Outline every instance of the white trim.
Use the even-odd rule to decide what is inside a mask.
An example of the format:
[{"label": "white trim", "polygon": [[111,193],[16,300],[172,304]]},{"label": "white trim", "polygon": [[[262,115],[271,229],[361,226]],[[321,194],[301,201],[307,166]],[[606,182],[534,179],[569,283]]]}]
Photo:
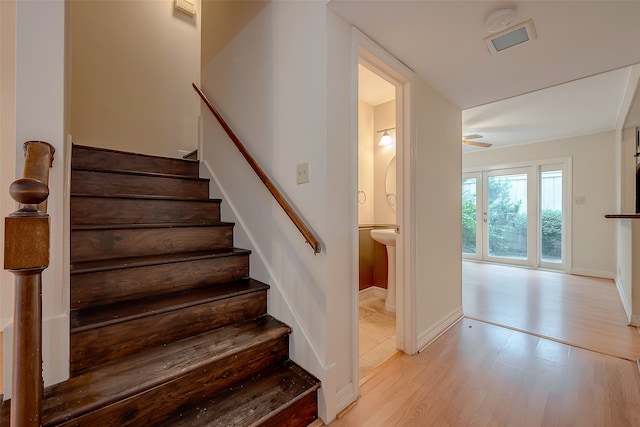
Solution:
[{"label": "white trim", "polygon": [[459,320],[464,316],[463,307],[459,306],[441,319],[438,323],[433,326],[419,335],[418,340],[419,352],[422,352],[428,345],[445,332]]},{"label": "white trim", "polygon": [[[640,328],[640,315],[636,314],[635,314],[631,316],[631,318],[630,325],[633,326]],[[640,329],[638,331],[640,334]]]},{"label": "white trim", "polygon": [[414,354],[417,349],[417,322],[415,294],[415,227],[415,159],[416,145],[415,120],[412,114],[414,101],[415,73],[408,67],[357,28],[352,26],[351,93],[351,120],[352,128],[350,148],[351,165],[350,186],[354,193],[349,222],[352,233],[352,281],[351,328],[352,380],[355,398],[359,396],[358,288],[358,237],[357,198],[354,194],[357,190],[358,152],[357,139],[358,103],[358,64],[363,63],[370,69],[380,75],[396,87],[396,141],[397,177],[396,182],[400,183],[397,188],[398,201],[396,219],[400,232],[397,239],[396,254],[397,265],[396,274],[397,309],[396,324],[397,347],[409,354]]},{"label": "white trim", "polygon": [[563,178],[563,189],[566,195],[563,206],[564,214],[563,226],[565,235],[563,239],[563,256],[564,272],[569,273],[572,268],[573,259],[572,254],[573,250],[572,246],[573,238],[573,233],[572,229],[573,217],[573,157],[568,157],[566,160],[566,165],[567,169],[563,172],[566,178]]},{"label": "white trim", "polygon": [[357,400],[357,396],[355,393],[356,388],[355,388],[353,383],[349,383],[344,387],[336,393],[336,413],[339,413],[350,405]]},{"label": "white trim", "polygon": [[625,123],[629,115],[633,103],[640,90],[640,65],[637,64],[630,67],[630,69],[626,85],[622,102],[620,103],[620,107],[617,116],[615,129],[620,130],[625,127]]},{"label": "white trim", "polygon": [[614,279],[616,286],[617,290],[625,312],[626,317],[628,322],[631,323],[632,317],[631,303],[627,299],[623,289],[623,286],[621,282],[619,276]]},{"label": "white trim", "polygon": [[521,168],[522,167],[533,166],[537,167],[552,164],[564,164],[571,161],[572,157],[570,156],[564,156],[566,157],[561,157],[524,161],[505,163],[483,166],[468,167],[463,169],[463,173],[490,171],[505,169]]}]

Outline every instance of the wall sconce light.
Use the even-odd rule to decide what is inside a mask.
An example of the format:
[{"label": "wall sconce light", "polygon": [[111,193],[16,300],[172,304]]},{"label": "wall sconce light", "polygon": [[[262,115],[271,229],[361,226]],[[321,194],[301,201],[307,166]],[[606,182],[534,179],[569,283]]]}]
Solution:
[{"label": "wall sconce light", "polygon": [[389,131],[395,130],[395,128],[388,128],[381,130],[377,131],[377,133],[379,133],[383,132],[383,136],[381,138],[379,142],[379,146],[383,146],[383,147],[387,146],[391,146],[395,145],[394,139],[388,134],[388,130]]}]

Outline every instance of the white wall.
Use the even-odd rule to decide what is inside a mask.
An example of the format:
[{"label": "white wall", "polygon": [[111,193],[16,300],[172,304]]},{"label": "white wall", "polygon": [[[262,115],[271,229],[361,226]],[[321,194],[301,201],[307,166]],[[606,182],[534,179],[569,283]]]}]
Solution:
[{"label": "white wall", "polygon": [[[68,316],[68,269],[65,265],[64,212],[64,133],[65,26],[65,2],[61,0],[21,2],[17,2],[16,27],[15,140],[5,143],[13,146],[16,169],[21,174],[23,162],[23,141],[38,140],[49,142],[56,150],[54,164],[50,171],[50,192],[48,210],[51,220],[50,267],[43,272],[43,352],[45,385],[64,380],[68,374],[69,321]],[[10,393],[10,349],[5,345],[5,399]],[[4,327],[5,343],[10,343],[12,332],[12,323]],[[5,307],[3,302],[3,317],[12,317],[12,311]],[[3,299],[10,292],[2,292]]]},{"label": "white wall", "polygon": [[461,132],[461,111],[423,82],[417,81],[415,111],[417,127],[417,140],[415,169],[416,179],[416,294],[418,345],[419,349],[436,337],[438,333],[462,315],[461,230],[460,216],[461,208],[461,150],[459,139]]},{"label": "white wall", "polygon": [[[12,181],[16,179],[15,170],[16,157],[15,140],[15,113],[15,74],[16,2],[13,0],[0,2],[0,63],[0,192],[0,212],[3,218],[15,210],[16,206],[7,191]],[[13,274],[3,269],[0,273],[0,330],[4,331],[12,320],[13,306]],[[10,386],[10,364],[8,359],[4,356],[4,365],[0,367],[3,380],[2,389],[6,392]],[[3,339],[0,343],[0,353],[8,356],[12,349],[8,335],[3,334]],[[4,220],[0,220],[0,231],[4,237]],[[4,243],[0,247],[0,259],[4,259]]]},{"label": "white wall", "polygon": [[[356,190],[346,184],[357,181],[356,170],[350,170],[356,150],[352,149],[350,122],[353,87],[351,63],[351,28],[320,2],[271,2],[248,20],[243,28],[232,36],[228,44],[212,54],[203,51],[203,58],[213,58],[203,65],[202,79],[204,90],[261,166],[284,191],[322,240],[322,253],[315,256],[207,112],[204,116],[203,158],[209,167],[224,198],[223,217],[236,220],[236,245],[253,249],[251,276],[271,284],[269,312],[293,326],[291,357],[321,379],[320,414],[325,421],[333,419],[337,410],[357,397],[349,394],[358,379],[354,367],[350,312],[353,289],[351,274],[357,261],[352,259],[355,229],[351,229],[351,218],[357,218]],[[450,212],[460,212],[460,111],[421,82],[415,93],[418,152],[416,160],[417,234],[419,264],[417,268],[418,333],[424,337],[461,313],[460,217]],[[300,185],[295,184],[296,164],[309,161],[311,183]],[[215,1],[203,3],[203,31],[207,33],[207,16],[221,11]],[[225,13],[235,13],[226,6]],[[243,13],[239,4],[236,13]]]},{"label": "white wall", "polygon": [[463,154],[463,166],[465,170],[481,166],[509,164],[534,160],[541,160],[568,157],[572,157],[572,181],[571,185],[573,198],[584,197],[585,203],[572,206],[572,264],[570,270],[573,273],[609,278],[614,278],[616,274],[616,243],[615,239],[616,227],[615,221],[605,219],[604,214],[617,212],[616,197],[615,149],[616,139],[614,131],[600,133],[506,148],[482,150]]},{"label": "white wall", "polygon": [[192,17],[177,11],[172,0],[148,1],[70,1],[71,101],[70,132],[77,144],[174,157],[179,156],[178,150],[191,151],[197,147],[200,101],[190,84],[200,82],[200,2],[196,1],[196,16]]},{"label": "white wall", "polygon": [[[632,291],[634,278],[640,283],[636,275],[638,271],[633,258],[638,256],[634,233],[637,233],[635,224],[635,220],[613,220],[616,231],[617,256],[616,283],[628,320],[631,321],[635,310],[635,314],[640,314],[640,305],[634,304]],[[635,212],[635,177],[636,159],[632,156],[636,151],[636,138],[635,129],[629,128],[616,132],[616,154],[618,158],[618,173],[617,194],[616,210],[611,213],[624,213]]]},{"label": "white wall", "polygon": [[[617,219],[611,221],[615,222],[617,239],[617,268],[616,283],[629,321],[636,325],[640,325],[640,243],[640,225],[634,220]],[[627,128],[620,131],[618,136],[619,176],[620,199],[618,208],[614,213],[634,213],[635,209],[636,160],[633,156],[636,152],[636,128]]]},{"label": "white wall", "polygon": [[[0,6],[0,26],[2,30],[0,37],[0,183],[1,192],[0,201],[0,210],[3,218],[15,210],[16,206],[8,193],[9,185],[16,179],[15,168],[16,158],[15,115],[15,35],[16,5],[15,1],[1,1]],[[13,275],[3,269],[0,273],[0,329],[4,328],[11,320],[13,301]],[[0,259],[4,259],[4,243],[0,248]],[[0,223],[0,230],[4,237],[4,219]],[[6,349],[7,354],[10,349]]]},{"label": "white wall", "polygon": [[[225,196],[224,207],[234,206],[236,217],[227,208],[222,215],[237,220],[235,245],[252,249],[251,275],[272,285],[269,295],[269,312],[294,328],[291,342],[291,357],[323,381],[320,398],[321,412],[331,419],[337,379],[348,382],[350,375],[335,375],[336,356],[327,344],[328,322],[328,283],[334,261],[343,251],[328,229],[329,211],[343,212],[345,185],[329,194],[327,183],[330,174],[348,179],[348,167],[328,168],[328,128],[328,98],[330,94],[327,58],[328,44],[328,25],[325,4],[317,2],[271,2],[202,68],[203,89],[264,170],[283,191],[322,241],[322,252],[316,256],[228,139],[222,133],[208,111],[203,112],[204,136],[202,159],[210,166]],[[296,164],[309,162],[310,183],[296,185]],[[216,2],[204,2],[203,7],[203,32],[207,32],[208,17],[220,11]],[[346,299],[342,308],[333,307],[332,316],[338,318],[347,311]],[[334,337],[349,334],[348,327],[332,330]],[[346,24],[333,22],[338,31],[347,31]],[[339,222],[331,225],[336,233],[343,234]],[[344,118],[349,115],[348,98],[343,106]],[[334,132],[344,135],[343,126],[338,125]],[[347,292],[349,283],[339,282]],[[348,148],[347,140],[343,138],[340,143]]]},{"label": "white wall", "polygon": [[364,194],[358,194],[359,201],[358,208],[358,225],[371,225],[375,223],[374,214],[375,197],[374,184],[374,107],[366,102],[359,100],[358,105],[358,190],[364,192]]}]

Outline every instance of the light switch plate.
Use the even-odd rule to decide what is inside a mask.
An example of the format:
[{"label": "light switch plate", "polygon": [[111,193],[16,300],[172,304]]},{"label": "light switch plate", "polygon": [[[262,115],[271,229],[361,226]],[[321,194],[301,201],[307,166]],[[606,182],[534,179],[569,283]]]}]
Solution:
[{"label": "light switch plate", "polygon": [[193,16],[194,16],[196,11],[195,9],[195,5],[194,1],[190,0],[175,0],[175,8],[180,11],[188,15]]},{"label": "light switch plate", "polygon": [[310,163],[306,162],[297,165],[296,178],[296,180],[297,184],[301,184],[310,182],[309,173],[309,164]]}]

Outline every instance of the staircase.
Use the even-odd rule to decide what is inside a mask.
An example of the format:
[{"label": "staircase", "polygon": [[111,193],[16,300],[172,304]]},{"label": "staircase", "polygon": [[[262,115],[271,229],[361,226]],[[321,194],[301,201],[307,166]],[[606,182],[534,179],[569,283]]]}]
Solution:
[{"label": "staircase", "polygon": [[[220,200],[209,199],[209,181],[198,177],[198,161],[148,156],[74,145],[72,154],[71,205],[71,295],[70,380],[44,389],[43,426],[306,426],[317,418],[317,391],[320,382],[289,359],[289,327],[266,313],[268,285],[249,278],[249,251],[233,247],[233,224],[220,220]],[[4,403],[0,426],[8,426],[8,404]]]}]

